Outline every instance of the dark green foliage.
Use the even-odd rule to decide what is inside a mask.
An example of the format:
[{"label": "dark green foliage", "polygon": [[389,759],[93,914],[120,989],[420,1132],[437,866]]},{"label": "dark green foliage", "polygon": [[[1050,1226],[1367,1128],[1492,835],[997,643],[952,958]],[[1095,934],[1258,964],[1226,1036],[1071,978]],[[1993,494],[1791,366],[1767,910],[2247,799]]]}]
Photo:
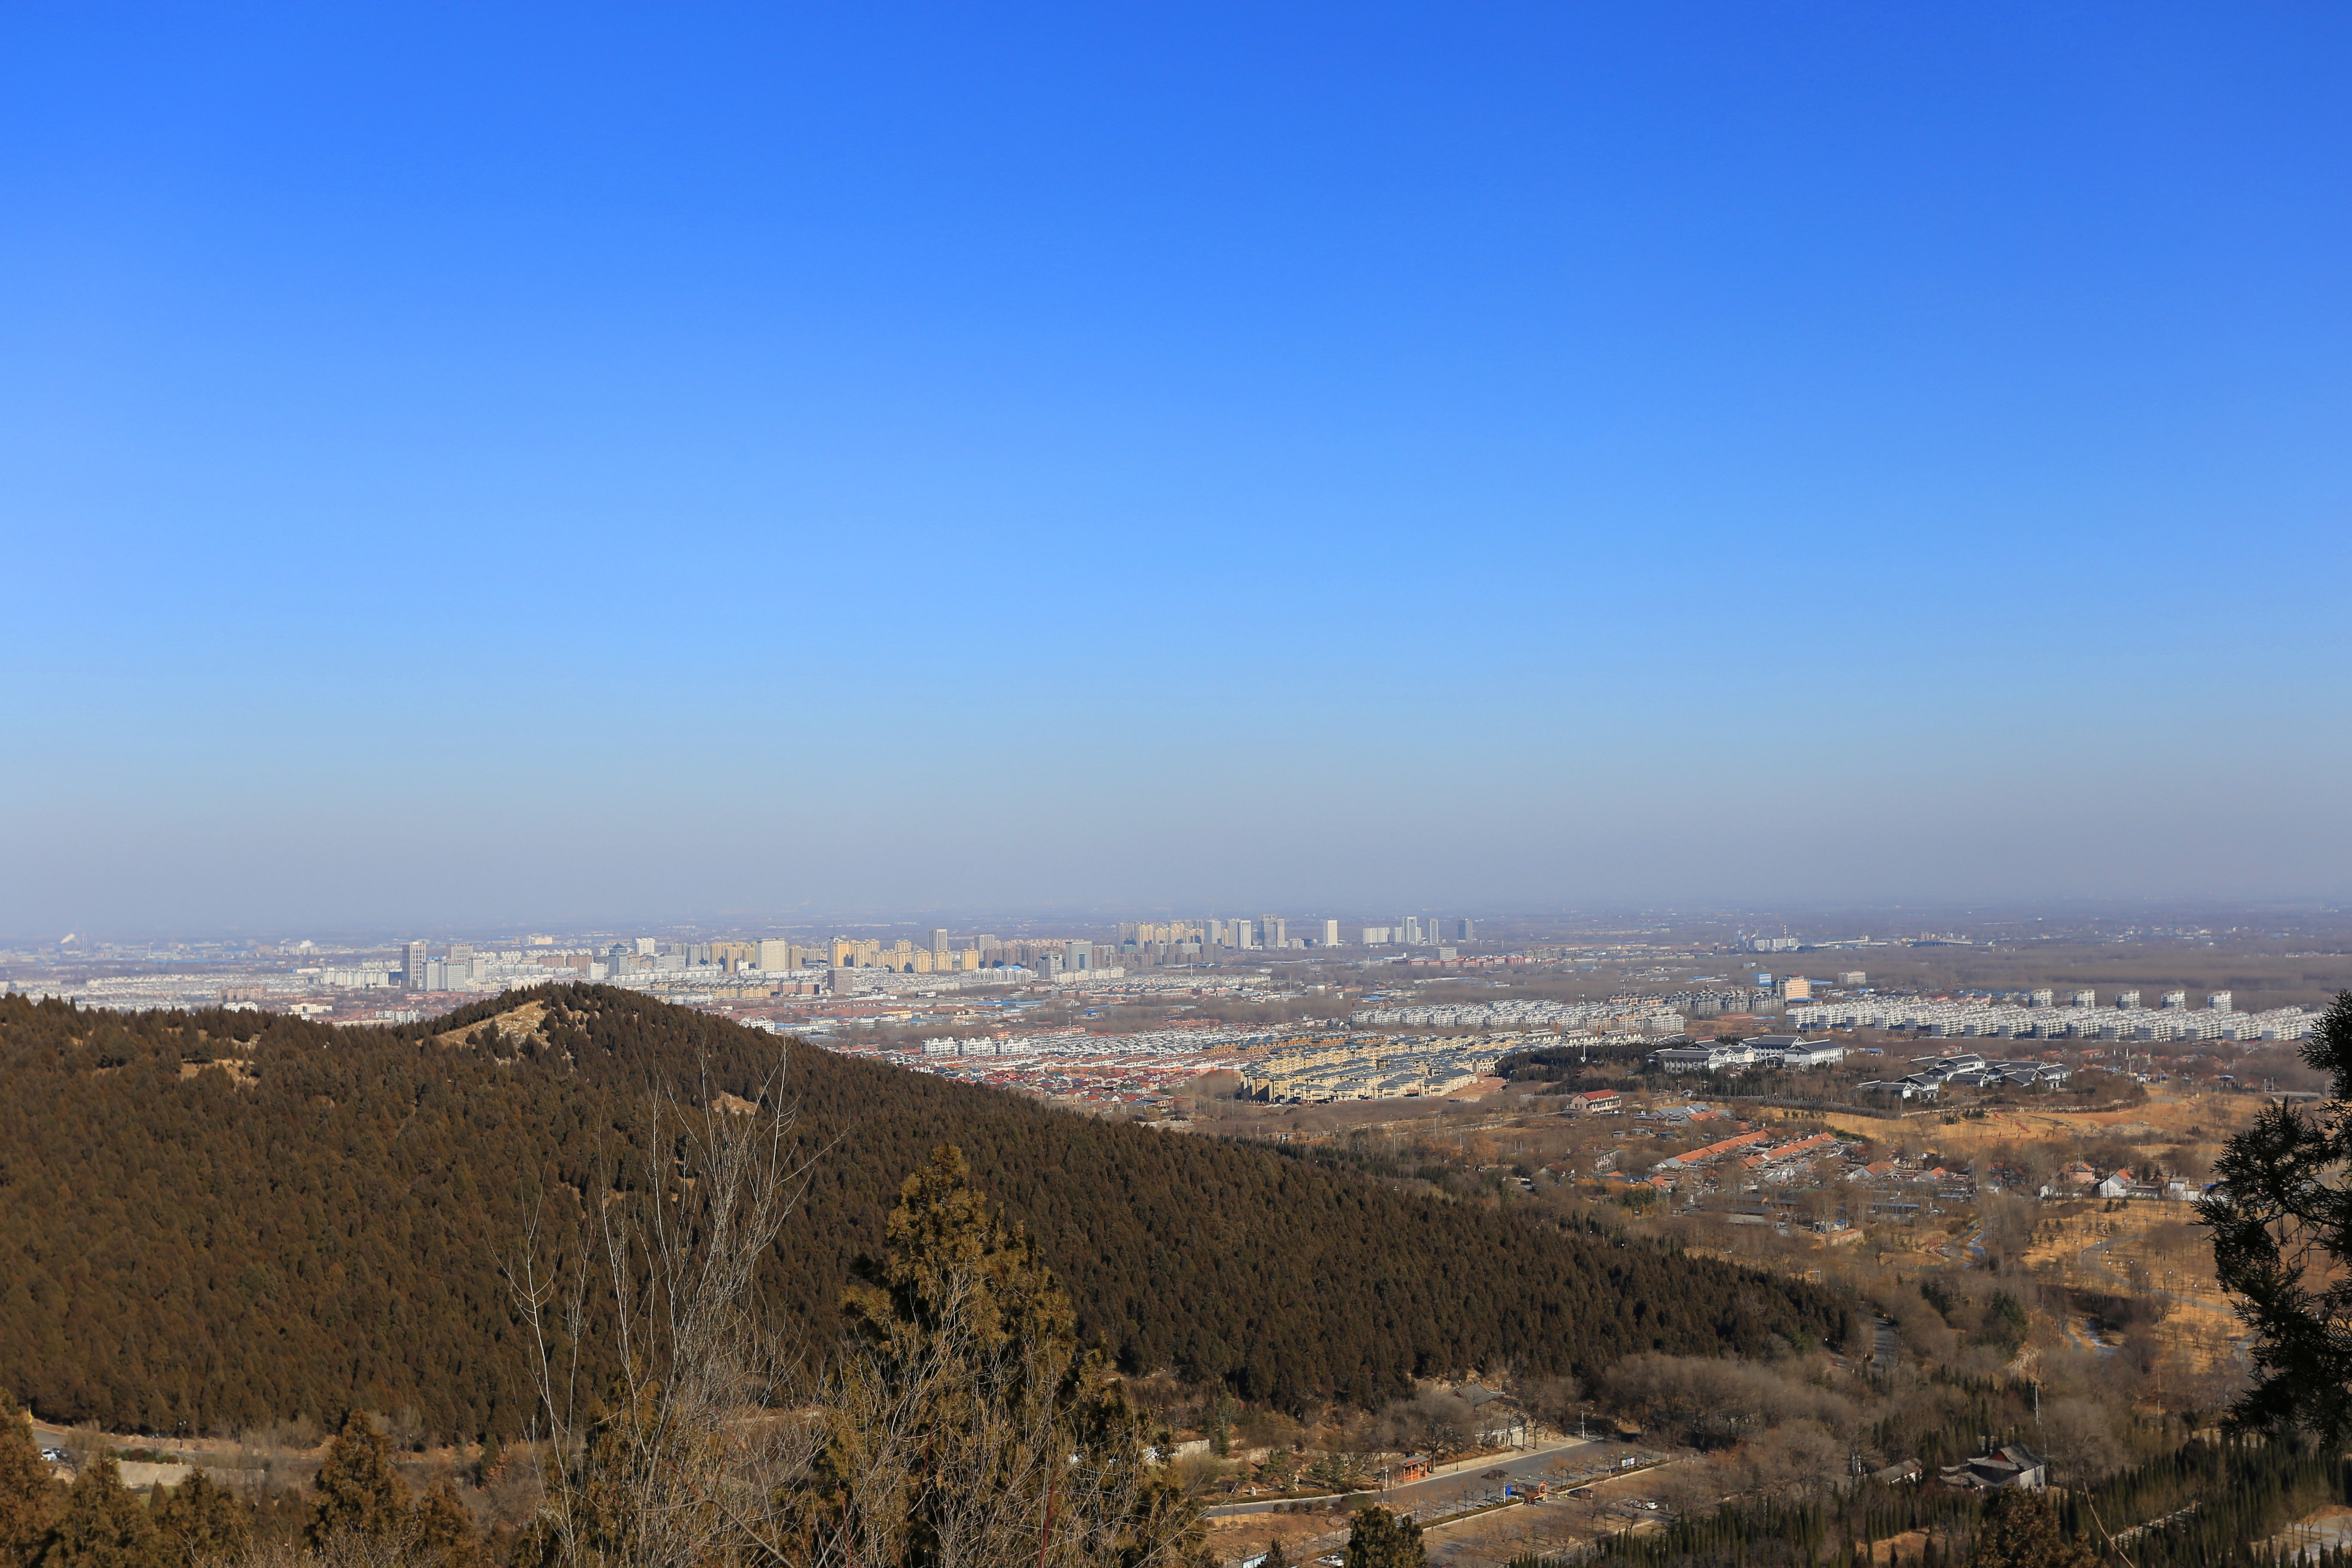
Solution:
[{"label": "dark green foliage", "polygon": [[[254,1013],[122,1015],[0,997],[0,1374],[47,1417],[155,1432],[412,1405],[437,1438],[520,1435],[531,1410],[523,1350],[502,1268],[534,1219],[560,1254],[615,1179],[629,1201],[649,1089],[757,1096],[778,1042],[723,1020],[604,986],[544,986],[398,1030],[341,1029]],[[799,1321],[808,1345],[833,1343],[855,1258],[876,1250],[898,1184],[938,1144],[953,1142],[1072,1293],[1081,1336],[1129,1372],[1174,1367],[1286,1408],[1325,1397],[1370,1405],[1406,1392],[1411,1378],[1489,1365],[1586,1377],[1632,1351],[1767,1355],[1808,1335],[1842,1343],[1846,1309],[1821,1289],[1478,1205],[1413,1195],[1262,1149],[1067,1115],[1010,1094],[795,1047],[788,1079],[813,1179],[768,1274],[770,1304]],[[485,1023],[528,1000],[550,1005],[545,1045],[491,1045]],[[180,1064],[197,1049],[250,1065],[249,1087],[215,1065],[183,1079]],[[615,1371],[603,1333],[588,1345],[582,1385],[604,1387]]]},{"label": "dark green foliage", "polygon": [[353,1411],[331,1444],[312,1486],[316,1503],[304,1537],[314,1549],[345,1532],[379,1541],[401,1535],[409,1524],[406,1489],[391,1467],[389,1442],[364,1416]]},{"label": "dark green foliage", "polygon": [[2189,1443],[2165,1458],[2117,1473],[2084,1493],[2069,1492],[2060,1505],[2062,1522],[2071,1535],[2095,1539],[2140,1524],[2157,1525],[2129,1542],[2129,1560],[2139,1568],[2202,1568],[2206,1564],[2272,1563],[2271,1553],[2255,1548],[2294,1521],[2329,1503],[2345,1502],[2352,1478],[2343,1463],[2292,1442],[2255,1440]]},{"label": "dark green foliage", "polygon": [[183,1564],[226,1563],[238,1558],[251,1542],[249,1509],[227,1489],[214,1482],[205,1470],[193,1471],[152,1512],[166,1544],[166,1558],[177,1568]]},{"label": "dark green foliage", "polygon": [[27,1568],[37,1557],[57,1513],[60,1489],[51,1477],[49,1466],[41,1458],[29,1423],[10,1413],[0,1413],[0,1568]]},{"label": "dark green foliage", "polygon": [[1377,1506],[1365,1506],[1352,1515],[1350,1536],[1346,1551],[1344,1568],[1426,1568],[1427,1559],[1421,1523],[1409,1516],[1401,1516]]},{"label": "dark green foliage", "polygon": [[121,1481],[117,1462],[108,1454],[88,1462],[68,1491],[64,1506],[40,1559],[40,1568],[167,1568],[163,1541],[145,1507]]},{"label": "dark green foliage", "polygon": [[1292,1568],[1281,1540],[1276,1539],[1271,1542],[1258,1568]]},{"label": "dark green foliage", "polygon": [[1984,1332],[1987,1342],[1996,1346],[2004,1357],[2012,1356],[2024,1342],[2031,1322],[2026,1310],[2017,1298],[2005,1291],[1995,1291],[1987,1306],[1984,1316]]},{"label": "dark green foliage", "polygon": [[[2138,1568],[2275,1568],[2276,1558],[2260,1544],[2305,1514],[2346,1497],[2347,1467],[2284,1443],[2189,1442],[2164,1459],[2118,1473],[2088,1490],[2071,1490],[2053,1502],[2022,1504],[1933,1485],[1889,1486],[1864,1481],[1844,1495],[1805,1504],[1753,1499],[1669,1523],[1663,1531],[1616,1535],[1602,1543],[1601,1555],[1648,1568],[1809,1568],[1817,1563],[1860,1564],[1871,1561],[1870,1543],[1923,1530],[1929,1541],[1926,1563],[2011,1562],[2074,1565],[2107,1561],[2100,1547],[2110,1534],[2130,1532],[2127,1561]],[[1570,1568],[1564,1560],[1529,1557],[1510,1568]],[[1971,1558],[1967,1549],[1992,1531],[1993,1557]]]},{"label": "dark green foliage", "polygon": [[[1104,1568],[1202,1564],[1197,1507],[1150,1458],[1153,1436],[1095,1353],[1080,1350],[1071,1300],[1021,1231],[974,1187],[961,1152],[946,1145],[908,1179],[887,1223],[886,1258],[863,1264],[845,1303],[865,1354],[846,1361],[835,1400],[819,1423],[824,1442],[804,1498],[806,1522],[794,1532],[831,1548],[821,1556],[900,1568],[948,1568],[959,1562],[1021,1561]],[[895,1444],[887,1429],[896,1424],[910,1436]]]},{"label": "dark green foliage", "polygon": [[[2214,1167],[2223,1196],[2203,1201],[2204,1222],[2213,1232],[2217,1276],[2222,1288],[2239,1295],[2238,1312],[2252,1334],[2256,1379],[2232,1409],[2231,1421],[2240,1427],[2306,1426],[2333,1446],[2352,1438],[2352,1342],[2340,1327],[2352,1314],[2352,1275],[2341,1267],[2352,1261],[2352,992],[2340,993],[2301,1053],[2308,1065],[2329,1074],[2332,1100],[2314,1113],[2285,1104],[2263,1110],[2248,1129],[2231,1138]],[[2336,1281],[2315,1288],[2303,1268],[2305,1260],[2336,1265]]]},{"label": "dark green foliage", "polygon": [[1982,1511],[1968,1568],[2098,1568],[2101,1555],[2080,1537],[2071,1537],[2063,1531],[2057,1510],[2049,1498],[2038,1493],[2010,1489],[1994,1498]]}]

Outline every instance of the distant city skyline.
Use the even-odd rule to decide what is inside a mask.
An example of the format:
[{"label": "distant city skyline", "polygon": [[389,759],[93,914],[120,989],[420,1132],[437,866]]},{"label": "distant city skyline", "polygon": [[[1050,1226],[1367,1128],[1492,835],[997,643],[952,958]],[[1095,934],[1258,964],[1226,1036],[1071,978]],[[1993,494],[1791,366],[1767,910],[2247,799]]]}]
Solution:
[{"label": "distant city skyline", "polygon": [[2352,568],[2351,16],[2337,9],[1759,8],[681,9],[117,13],[36,4],[0,11],[1,532],[15,593],[0,629],[10,765],[0,769],[0,931],[696,920],[716,910],[1154,905],[1254,910],[2105,897],[2339,899],[2352,894],[2352,621],[2338,602]]},{"label": "distant city skyline", "polygon": [[[1562,940],[1576,933],[1712,930],[1738,954],[1827,953],[1864,943],[1990,941],[1990,931],[2018,940],[2046,931],[2186,941],[2216,935],[2286,937],[2297,930],[2331,931],[2352,920],[2352,907],[2341,901],[2179,902],[2074,900],[2010,905],[1780,905],[1773,910],[1697,904],[1513,908],[1475,906],[1476,914],[1382,916],[1330,903],[1292,906],[1312,913],[1279,918],[1310,931],[1313,946],[1392,946]],[[1062,906],[946,910],[709,911],[691,921],[609,915],[587,921],[485,921],[441,918],[380,925],[297,924],[0,932],[0,948],[66,957],[112,949],[309,948],[336,952],[380,951],[395,956],[411,945],[577,948],[581,944],[790,941],[812,947],[839,938],[899,937],[933,953],[971,944],[1084,936],[1100,940],[1171,940],[1170,931],[1218,928],[1216,945],[1230,949],[1235,927],[1251,931],[1249,952],[1261,952],[1263,916],[1180,913],[1168,909]]]}]

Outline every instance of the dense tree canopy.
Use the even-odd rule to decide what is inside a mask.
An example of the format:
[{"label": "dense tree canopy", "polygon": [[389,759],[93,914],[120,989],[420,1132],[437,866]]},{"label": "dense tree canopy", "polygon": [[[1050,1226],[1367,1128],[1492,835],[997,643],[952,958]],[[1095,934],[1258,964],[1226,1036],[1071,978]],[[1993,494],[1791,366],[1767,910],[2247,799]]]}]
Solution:
[{"label": "dense tree canopy", "polygon": [[2314,1112],[2294,1105],[2273,1106],[2230,1142],[2216,1166],[2221,1193],[2204,1203],[2205,1220],[2213,1231],[2218,1280],[2238,1298],[2238,1310],[2252,1333],[2256,1378],[2231,1413],[2236,1424],[2251,1427],[2305,1426],[2334,1445],[2352,1436],[2352,1279],[2345,1267],[2352,1262],[2352,992],[2340,994],[2303,1050],[2305,1062],[2329,1075],[2331,1099]]},{"label": "dense tree canopy", "polygon": [[[52,1418],[162,1432],[411,1407],[432,1436],[515,1435],[531,1402],[513,1302],[501,1272],[533,1222],[559,1250],[604,1203],[630,1201],[648,1094],[657,1088],[700,1103],[761,1094],[779,1042],[716,1017],[603,986],[520,993],[400,1030],[338,1029],[257,1013],[112,1013],[0,998],[0,1384]],[[770,1304],[800,1319],[808,1344],[832,1344],[856,1259],[877,1252],[898,1184],[940,1143],[954,1142],[1072,1293],[1082,1338],[1129,1372],[1174,1368],[1279,1404],[1387,1399],[1415,1375],[1469,1371],[1589,1374],[1630,1351],[1767,1352],[1781,1340],[1844,1338],[1844,1309],[1823,1291],[1762,1274],[1526,1221],[1500,1208],[1415,1196],[1261,1150],[1063,1113],[1015,1096],[796,1046],[787,1072],[809,1184],[769,1270]],[[493,1021],[528,1001],[547,1009],[538,1029],[502,1037]]]},{"label": "dense tree canopy", "polygon": [[51,1479],[49,1467],[41,1458],[29,1423],[10,1412],[0,1412],[0,1568],[31,1568],[45,1543],[58,1506],[59,1489]]},{"label": "dense tree canopy", "polygon": [[144,1505],[121,1483],[118,1463],[109,1453],[85,1461],[72,1484],[40,1560],[41,1568],[164,1568],[163,1539]]},{"label": "dense tree canopy", "polygon": [[1409,1514],[1400,1515],[1377,1506],[1365,1506],[1352,1516],[1350,1536],[1344,1557],[1344,1568],[1426,1568],[1427,1559],[1421,1523]]},{"label": "dense tree canopy", "polygon": [[390,1447],[383,1434],[363,1415],[353,1412],[331,1443],[313,1483],[314,1506],[304,1537],[314,1549],[343,1532],[377,1539],[398,1535],[405,1526],[409,1512],[406,1489],[392,1467]]}]

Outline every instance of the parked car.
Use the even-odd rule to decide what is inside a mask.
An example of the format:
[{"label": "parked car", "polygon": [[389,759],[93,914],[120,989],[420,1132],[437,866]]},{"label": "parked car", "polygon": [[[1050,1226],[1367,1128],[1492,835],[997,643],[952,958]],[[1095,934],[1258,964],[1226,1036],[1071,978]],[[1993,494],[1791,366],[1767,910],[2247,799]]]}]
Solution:
[{"label": "parked car", "polygon": [[54,1464],[70,1463],[70,1456],[68,1450],[57,1447],[45,1447],[40,1450],[40,1456],[43,1460]]}]

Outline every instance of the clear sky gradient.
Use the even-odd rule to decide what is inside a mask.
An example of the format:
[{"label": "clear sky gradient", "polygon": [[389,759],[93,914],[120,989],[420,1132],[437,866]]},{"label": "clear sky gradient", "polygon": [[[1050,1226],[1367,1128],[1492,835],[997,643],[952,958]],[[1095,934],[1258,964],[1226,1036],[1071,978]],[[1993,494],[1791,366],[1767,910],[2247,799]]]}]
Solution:
[{"label": "clear sky gradient", "polygon": [[0,10],[0,522],[9,581],[0,930],[534,921],[865,907],[1502,908],[1620,900],[2341,895],[2351,886],[2352,12],[2321,5],[499,6],[113,7],[79,3]]}]

